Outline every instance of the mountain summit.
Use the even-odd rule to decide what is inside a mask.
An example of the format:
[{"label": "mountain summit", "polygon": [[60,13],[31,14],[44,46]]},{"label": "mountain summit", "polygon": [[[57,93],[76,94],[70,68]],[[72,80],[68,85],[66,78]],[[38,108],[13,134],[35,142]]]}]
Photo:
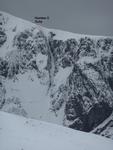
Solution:
[{"label": "mountain summit", "polygon": [[91,132],[108,137],[113,138],[113,98],[113,37],[109,37],[85,35],[81,35],[58,30],[50,29],[45,28],[21,19],[0,11],[0,109],[4,111],[41,120],[59,124],[75,129],[87,132]]}]

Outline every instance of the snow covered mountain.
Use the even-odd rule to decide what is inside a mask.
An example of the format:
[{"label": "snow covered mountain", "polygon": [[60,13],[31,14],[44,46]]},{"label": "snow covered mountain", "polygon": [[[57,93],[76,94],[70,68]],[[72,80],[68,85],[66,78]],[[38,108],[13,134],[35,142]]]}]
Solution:
[{"label": "snow covered mountain", "polygon": [[[21,19],[0,11],[0,109],[3,111],[25,116],[66,126],[75,129],[88,132],[92,132],[99,127],[100,129],[103,125],[104,121],[109,120],[108,118],[113,118],[112,111],[113,113],[113,37],[96,36],[75,34],[63,31],[45,28]],[[113,134],[109,129],[113,129],[113,124],[109,127],[103,128],[103,133],[105,129],[106,135],[96,131],[94,133],[100,134],[109,137],[113,138]]]},{"label": "snow covered mountain", "polygon": [[101,150],[99,149],[106,150],[112,150],[113,146],[113,141],[109,139],[106,139],[102,137],[88,133],[73,130],[68,128],[64,128],[64,127],[48,123],[32,119],[26,119],[26,118],[3,112],[0,112],[0,149],[3,150],[33,150],[51,150],[76,150],[74,149],[81,150]]}]

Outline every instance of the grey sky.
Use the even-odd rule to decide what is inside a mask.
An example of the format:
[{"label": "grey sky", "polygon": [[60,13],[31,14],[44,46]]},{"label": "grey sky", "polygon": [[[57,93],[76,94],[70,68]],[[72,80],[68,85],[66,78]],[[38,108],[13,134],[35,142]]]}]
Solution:
[{"label": "grey sky", "polygon": [[113,0],[0,0],[0,10],[8,12],[14,15],[31,21],[34,16],[49,16],[51,20],[43,22],[43,26],[51,28],[53,28],[70,31],[72,32],[85,34],[104,35],[109,35],[113,36]]}]

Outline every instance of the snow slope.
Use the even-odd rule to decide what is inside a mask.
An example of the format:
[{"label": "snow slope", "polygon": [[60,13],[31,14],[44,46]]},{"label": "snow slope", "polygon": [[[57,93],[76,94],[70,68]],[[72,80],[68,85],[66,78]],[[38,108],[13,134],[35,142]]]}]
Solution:
[{"label": "snow slope", "polygon": [[99,136],[88,133],[77,131],[63,127],[44,122],[31,119],[28,119],[14,115],[3,112],[0,112],[0,150],[101,150],[112,150],[113,146],[113,141]]}]

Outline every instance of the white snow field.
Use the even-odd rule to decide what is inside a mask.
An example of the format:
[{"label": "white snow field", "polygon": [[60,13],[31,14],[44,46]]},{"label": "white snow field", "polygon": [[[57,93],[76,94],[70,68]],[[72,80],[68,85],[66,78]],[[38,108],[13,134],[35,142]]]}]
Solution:
[{"label": "white snow field", "polygon": [[74,130],[57,125],[52,124],[32,119],[29,119],[15,115],[4,112],[0,112],[0,150],[112,150],[113,148],[113,141],[109,139],[95,135],[90,133],[86,133]]}]

